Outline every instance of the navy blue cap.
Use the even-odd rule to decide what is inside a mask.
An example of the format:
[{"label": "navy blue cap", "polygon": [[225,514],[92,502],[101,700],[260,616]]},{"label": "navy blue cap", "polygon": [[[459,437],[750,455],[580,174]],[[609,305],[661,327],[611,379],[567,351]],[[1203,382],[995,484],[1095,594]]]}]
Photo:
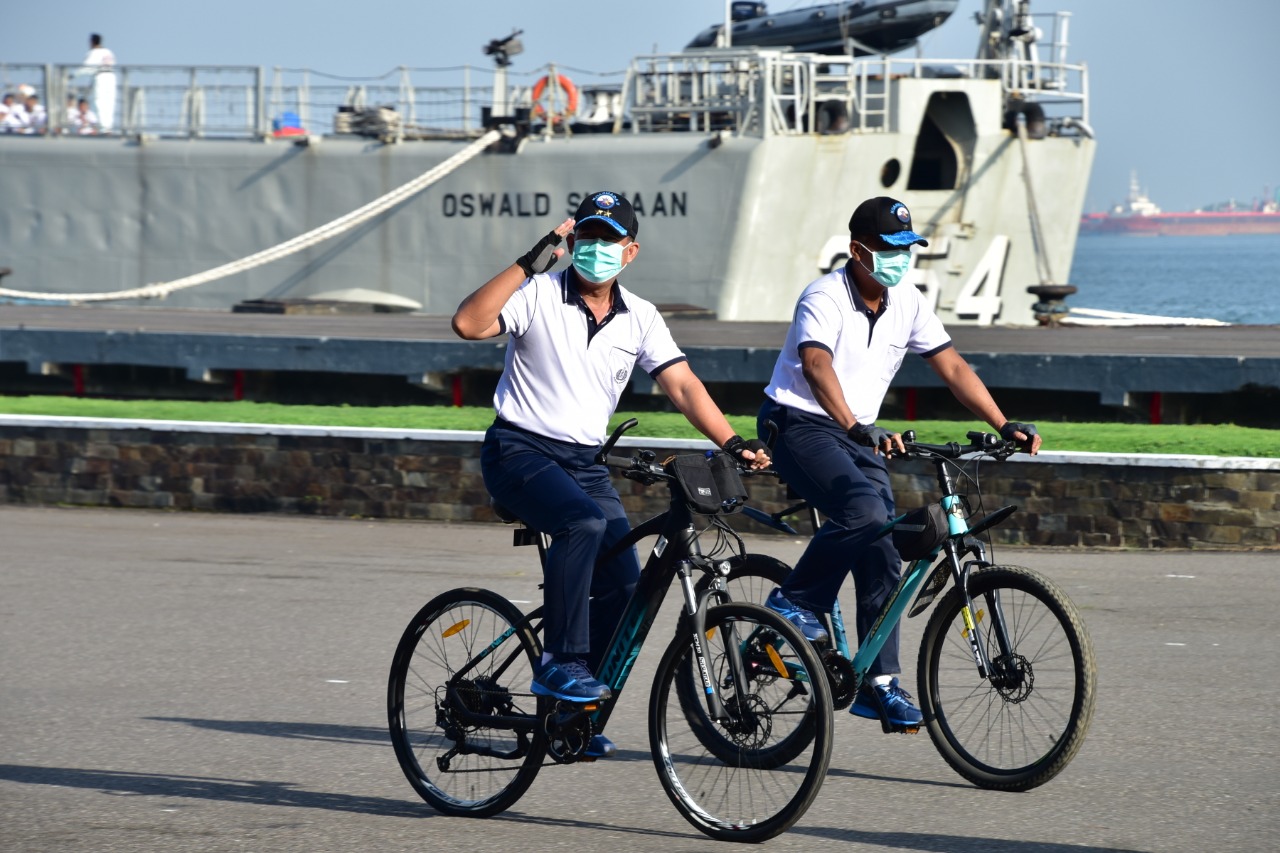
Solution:
[{"label": "navy blue cap", "polygon": [[631,203],[621,194],[611,191],[598,191],[585,198],[578,208],[574,216],[575,222],[575,230],[583,225],[585,221],[596,220],[606,222],[621,235],[635,237],[638,233],[638,221]]},{"label": "navy blue cap", "polygon": [[876,197],[862,202],[853,213],[849,221],[849,230],[852,238],[867,237],[873,235],[878,236],[890,245],[899,246],[909,246],[915,244],[928,247],[928,241],[912,230],[911,214],[903,202],[887,197]]}]

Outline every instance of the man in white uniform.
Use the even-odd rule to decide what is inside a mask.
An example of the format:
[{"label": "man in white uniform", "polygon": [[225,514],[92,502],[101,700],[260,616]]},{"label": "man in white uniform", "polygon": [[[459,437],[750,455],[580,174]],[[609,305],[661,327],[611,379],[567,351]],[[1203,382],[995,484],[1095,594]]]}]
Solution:
[{"label": "man in white uniform", "polygon": [[[544,577],[544,657],[530,687],[534,693],[573,702],[599,701],[612,695],[609,688],[591,673],[617,624],[641,571],[634,548],[596,568],[596,557],[629,532],[629,522],[606,467],[594,461],[620,397],[636,365],[648,372],[690,422],[717,445],[759,469],[769,462],[762,442],[737,436],[690,367],[654,305],[622,287],[617,277],[639,254],[637,219],[629,201],[614,191],[589,194],[575,213],[523,256],[464,300],[453,317],[454,332],[469,341],[509,334],[505,364],[494,398],[497,419],[484,438],[481,461],[485,484],[494,499],[534,529],[552,535]],[[610,755],[615,747],[602,735],[594,736],[586,753],[590,758]],[[565,251],[556,247],[566,237],[573,265],[562,272],[545,273]]]},{"label": "man in white uniform", "polygon": [[82,64],[81,73],[92,73],[94,77],[93,86],[94,104],[102,133],[111,133],[114,120],[117,83],[115,73],[116,57],[111,50],[102,46],[102,37],[96,33],[90,35],[90,49]]},{"label": "man in white uniform", "polygon": [[[765,435],[770,421],[779,431],[773,449],[774,465],[783,480],[827,518],[781,588],[770,595],[766,604],[792,621],[813,642],[829,639],[813,611],[830,612],[846,574],[854,574],[859,642],[866,636],[901,575],[901,561],[890,537],[876,535],[896,513],[883,453],[904,449],[901,436],[875,424],[884,395],[908,351],[920,354],[971,412],[1034,455],[1042,442],[1033,425],[1007,421],[980,379],[957,352],[943,326],[916,287],[898,287],[910,265],[910,246],[928,243],[912,230],[910,211],[898,200],[880,196],[861,203],[850,218],[850,262],[807,286],[800,297],[759,416],[759,434]],[[898,682],[898,632],[896,627],[868,672],[868,679],[849,711],[855,715],[888,722],[893,729],[920,725],[922,717]]]}]

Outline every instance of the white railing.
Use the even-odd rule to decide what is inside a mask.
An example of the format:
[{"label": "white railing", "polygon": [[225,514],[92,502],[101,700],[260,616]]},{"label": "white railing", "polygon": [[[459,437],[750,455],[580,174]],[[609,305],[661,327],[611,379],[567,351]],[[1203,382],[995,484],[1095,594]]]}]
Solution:
[{"label": "white railing", "polygon": [[[366,109],[386,116],[393,114],[398,137],[479,136],[482,132],[480,110],[493,102],[493,69],[484,67],[420,68],[400,67],[377,77],[344,78],[312,70],[237,66],[121,66],[115,68],[116,95],[113,115],[94,130],[109,126],[112,133],[123,136],[254,138],[297,133],[317,136],[348,131],[352,114]],[[97,111],[93,76],[78,64],[0,64],[0,92],[18,93],[19,87],[30,86],[47,112],[47,125],[37,133],[53,136],[79,132],[66,101],[86,98]],[[529,107],[535,82],[555,69],[545,68],[519,73],[509,72],[508,102]],[[618,89],[623,71],[602,74],[561,67],[557,73],[568,75],[579,90],[600,87]]]},{"label": "white railing", "polygon": [[626,88],[627,110],[636,132],[725,131],[754,136],[790,133],[886,132],[892,128],[894,81],[907,78],[999,79],[1006,102],[1039,103],[1059,133],[1088,122],[1086,66],[1040,61],[1037,57],[939,62],[925,59],[857,58],[811,54],[791,54],[768,49],[744,48],[637,57],[629,72]]},{"label": "white railing", "polygon": [[[799,54],[760,48],[739,48],[636,57],[621,84],[621,103],[611,114],[612,131],[730,133],[753,136],[808,133],[885,132],[893,128],[895,80],[928,78],[999,80],[1006,103],[1036,103],[1042,106],[1051,132],[1067,134],[1089,126],[1086,67],[1065,63],[1065,18],[1054,18],[1064,29],[1044,51],[1053,61],[1041,61],[1036,50],[1022,45],[1000,58],[949,61]],[[112,132],[128,136],[257,137],[361,132],[397,138],[477,137],[481,132],[481,109],[493,103],[494,69],[465,66],[432,69],[401,67],[378,77],[342,78],[311,70],[233,66],[119,66]],[[68,98],[94,100],[94,78],[78,65],[0,65],[0,88],[15,92],[21,83],[33,86],[48,112],[47,135],[79,132],[69,115]],[[619,85],[606,79],[618,76],[550,66],[508,77],[507,103],[529,107],[534,84],[544,76],[568,75],[580,92],[579,120],[607,100],[617,99]],[[586,97],[589,91],[611,93],[608,99]]]}]

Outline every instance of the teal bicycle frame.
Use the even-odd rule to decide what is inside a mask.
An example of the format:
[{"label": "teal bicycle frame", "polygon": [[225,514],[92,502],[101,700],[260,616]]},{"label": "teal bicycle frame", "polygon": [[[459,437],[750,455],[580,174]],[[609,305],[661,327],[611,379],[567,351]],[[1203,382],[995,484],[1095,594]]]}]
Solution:
[{"label": "teal bicycle frame", "polygon": [[[948,576],[953,577],[966,598],[962,614],[966,629],[966,636],[980,677],[987,678],[991,670],[986,648],[978,641],[975,629],[978,620],[967,590],[967,578],[974,567],[987,566],[985,545],[973,536],[999,523],[1017,510],[1016,506],[1004,506],[970,525],[962,497],[956,493],[955,483],[945,457],[939,454],[930,457],[935,466],[941,494],[940,503],[947,517],[948,537],[928,555],[911,562],[883,607],[867,636],[852,655],[839,603],[835,603],[831,615],[834,648],[843,657],[851,660],[856,679],[854,690],[861,686],[871,665],[910,606],[910,615],[914,616],[926,609],[943,589]],[[754,520],[793,534],[798,531],[779,519],[748,506],[742,511]],[[956,455],[961,446],[914,444],[911,432],[903,436],[914,447]],[[816,509],[805,502],[780,512],[778,517],[808,508],[815,533],[819,525]],[[996,636],[1003,653],[1010,648],[1004,618],[998,618]],[[906,518],[904,513],[886,523],[876,536],[890,535],[896,525]],[[927,579],[932,582],[909,605]],[[990,604],[999,616],[999,600],[994,598]],[[973,554],[975,559],[961,563],[965,554]],[[940,553],[946,559],[934,565]]]}]

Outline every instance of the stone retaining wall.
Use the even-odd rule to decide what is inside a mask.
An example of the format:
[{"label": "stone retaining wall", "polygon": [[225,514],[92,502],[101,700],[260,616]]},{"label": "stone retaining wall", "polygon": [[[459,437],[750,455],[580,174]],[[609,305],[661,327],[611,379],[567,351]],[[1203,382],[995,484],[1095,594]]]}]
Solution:
[{"label": "stone retaining wall", "polygon": [[[471,521],[494,521],[479,471],[479,434],[464,432],[317,428],[0,416],[0,503],[81,505],[231,512],[289,512],[334,516]],[[1021,509],[995,531],[996,541],[1008,544],[1145,548],[1280,548],[1280,460],[1049,453],[1002,463],[986,462],[978,469],[987,511],[1011,502]],[[932,465],[914,461],[893,463],[893,484],[901,510],[918,506],[937,497]],[[666,507],[666,489],[617,480],[627,509],[637,521]],[[749,482],[752,504],[771,512],[789,505],[783,487],[764,477]],[[711,446],[704,442],[632,439],[623,445],[651,447],[662,456]],[[765,530],[743,519],[741,530]]]}]

